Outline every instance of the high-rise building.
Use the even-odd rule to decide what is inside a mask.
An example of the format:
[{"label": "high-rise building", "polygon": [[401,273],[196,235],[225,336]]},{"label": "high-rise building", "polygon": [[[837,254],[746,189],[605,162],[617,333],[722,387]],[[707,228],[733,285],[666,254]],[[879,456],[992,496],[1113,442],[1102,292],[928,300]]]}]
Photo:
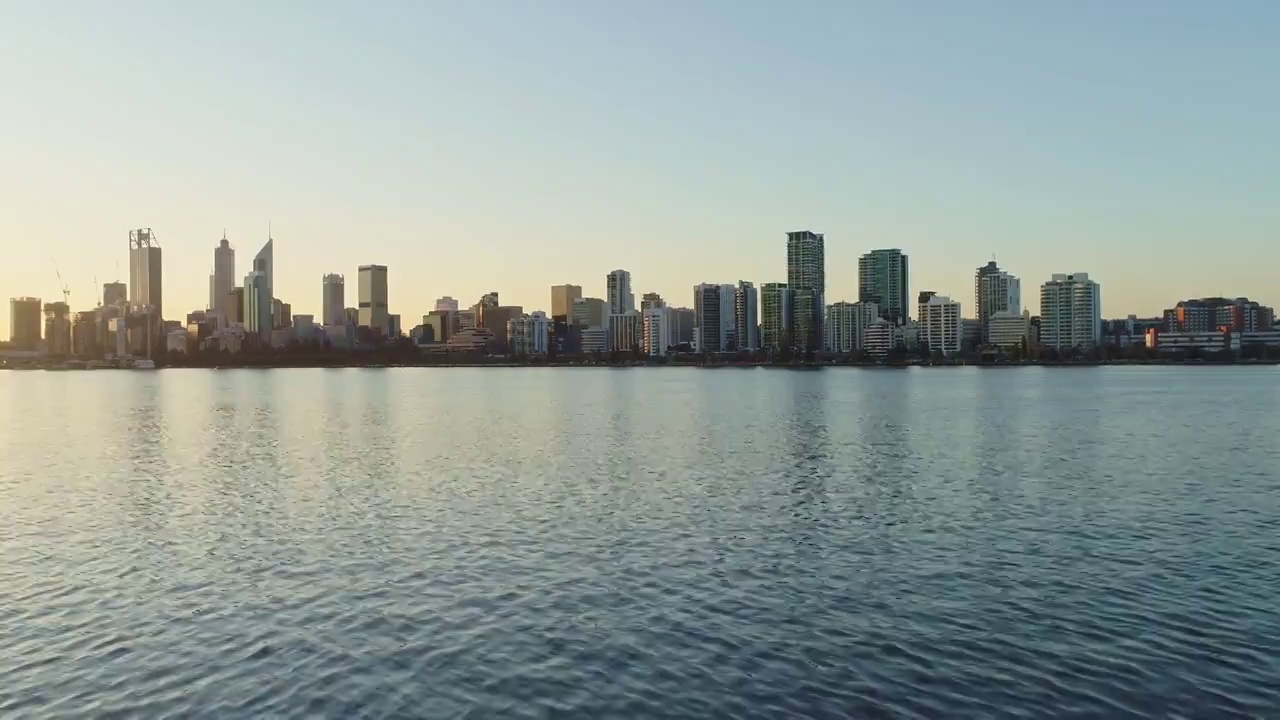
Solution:
[{"label": "high-rise building", "polygon": [[551,287],[551,317],[570,316],[574,301],[583,297],[581,286],[566,284],[564,285],[556,285]]},{"label": "high-rise building", "polygon": [[824,324],[824,349],[828,352],[848,354],[863,349],[863,330],[879,317],[878,307],[872,303],[858,303],[838,302],[827,306]]},{"label": "high-rise building", "polygon": [[490,352],[497,354],[506,354],[510,351],[507,332],[509,321],[518,319],[524,314],[522,306],[506,306],[496,305],[498,294],[494,292],[486,295],[478,305],[477,326],[489,331],[492,337]]},{"label": "high-rise building", "polygon": [[997,313],[1005,313],[1016,316],[1021,313],[1020,280],[999,268],[994,260],[977,269],[975,277],[975,303],[977,318],[981,326],[982,342],[987,343],[990,337],[988,326],[990,318]]},{"label": "high-rise building", "polygon": [[736,286],[729,284],[703,284],[694,287],[694,309],[696,321],[695,338],[698,351],[704,353],[732,352],[736,350],[735,304],[736,294]]},{"label": "high-rise building", "polygon": [[646,293],[642,296],[641,309],[642,311],[654,308],[665,308],[666,304],[661,295],[655,292]]},{"label": "high-rise building", "polygon": [[328,274],[323,277],[322,284],[322,324],[328,326],[336,326],[343,325],[345,320],[345,277],[340,274]]},{"label": "high-rise building", "polygon": [[438,299],[435,304],[435,310],[440,310],[444,311],[457,312],[459,309],[458,301],[450,296],[445,296]]},{"label": "high-rise building", "polygon": [[103,283],[103,288],[102,305],[110,307],[110,306],[125,305],[128,303],[128,289],[126,283],[117,282]]},{"label": "high-rise building", "polygon": [[243,287],[237,287],[227,294],[227,299],[226,303],[227,311],[226,323],[229,325],[235,323],[244,324],[245,320],[245,296]]},{"label": "high-rise building", "polygon": [[632,310],[624,313],[614,313],[609,316],[609,350],[619,352],[629,352],[642,345],[643,335],[643,318],[639,311]]},{"label": "high-rise building", "polygon": [[269,237],[268,241],[264,245],[254,257],[252,265],[252,271],[263,273],[269,297],[274,299],[274,278],[273,265],[274,267],[273,239]]},{"label": "high-rise building", "polygon": [[1101,337],[1100,286],[1085,273],[1055,274],[1041,288],[1040,319],[1040,344],[1061,349],[1080,348],[1096,345]]},{"label": "high-rise building", "polygon": [[619,269],[611,272],[607,275],[607,292],[606,301],[610,304],[610,314],[624,314],[634,309],[634,296],[631,290],[631,276],[629,271]]},{"label": "high-rise building", "polygon": [[569,316],[573,323],[580,327],[607,328],[610,305],[605,301],[598,298],[578,298],[572,303]]},{"label": "high-rise building", "polygon": [[358,326],[370,329],[385,336],[390,336],[388,301],[388,267],[381,265],[366,265],[358,267],[358,305],[359,309]]},{"label": "high-rise building", "polygon": [[642,350],[649,356],[663,356],[674,343],[671,335],[672,327],[670,309],[660,306],[648,308],[642,311],[643,317],[643,329]]},{"label": "high-rise building", "polygon": [[71,351],[71,317],[69,305],[65,302],[52,302],[44,305],[45,331],[45,340],[48,353],[52,355],[68,355]]},{"label": "high-rise building", "polygon": [[947,297],[933,294],[918,306],[919,330],[919,345],[932,352],[940,352],[946,354],[953,354],[962,351],[963,323],[961,312],[961,305]]},{"label": "high-rise building", "polygon": [[41,340],[41,321],[42,304],[40,298],[28,297],[10,298],[10,341],[15,349],[31,351],[37,348]]},{"label": "high-rise building", "polygon": [[509,320],[506,332],[511,355],[538,355],[547,354],[549,345],[550,333],[550,321],[545,312],[541,311],[534,311],[533,313]]},{"label": "high-rise building", "polygon": [[216,315],[225,319],[229,315],[227,303],[229,294],[236,286],[235,261],[235,252],[224,233],[223,237],[214,250],[214,270],[211,280],[209,309],[213,310]]},{"label": "high-rise building", "polygon": [[157,318],[163,318],[163,282],[161,249],[157,239],[149,227],[130,231],[129,241],[130,251],[130,278],[128,288],[130,305],[136,307],[151,307]]},{"label": "high-rise building", "polygon": [[695,309],[682,307],[667,307],[668,317],[671,327],[670,333],[672,345],[692,345],[694,341],[694,335],[697,324]]},{"label": "high-rise building", "polygon": [[791,345],[790,335],[793,312],[794,291],[790,289],[786,283],[765,283],[761,289],[760,334],[761,348],[771,352],[776,352]]},{"label": "high-rise building", "polygon": [[909,318],[909,268],[908,257],[898,249],[878,249],[863,255],[859,261],[859,302],[877,303],[882,317],[894,325],[903,325]]},{"label": "high-rise building", "polygon": [[824,309],[825,283],[824,235],[805,230],[787,233],[787,285],[793,292],[791,331],[792,341],[798,350],[820,350],[822,341],[822,317]]},{"label": "high-rise building", "polygon": [[760,349],[760,332],[758,316],[759,302],[758,293],[752,282],[739,281],[735,293],[735,336],[738,349],[752,351]]},{"label": "high-rise building", "polygon": [[273,304],[270,292],[270,280],[265,272],[256,270],[246,275],[243,288],[244,309],[243,314],[246,333],[257,336],[261,347],[269,346],[271,334],[274,325]]}]

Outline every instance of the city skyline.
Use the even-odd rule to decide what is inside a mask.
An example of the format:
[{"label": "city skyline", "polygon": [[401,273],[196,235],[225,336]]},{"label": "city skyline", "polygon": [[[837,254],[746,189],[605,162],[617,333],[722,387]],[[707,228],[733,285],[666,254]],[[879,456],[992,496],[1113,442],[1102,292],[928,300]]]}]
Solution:
[{"label": "city skyline", "polygon": [[[10,255],[0,267],[0,294],[59,300],[58,264],[74,310],[91,308],[103,282],[128,279],[128,260],[118,241],[127,228],[154,227],[163,247],[166,317],[204,306],[211,253],[223,233],[247,256],[271,228],[281,247],[274,294],[320,318],[319,278],[375,262],[391,267],[389,307],[411,318],[446,294],[469,301],[494,288],[523,308],[547,310],[546,286],[573,282],[597,298],[609,268],[630,270],[635,294],[654,292],[687,307],[694,284],[720,281],[785,282],[777,263],[776,233],[804,227],[826,234],[826,303],[857,300],[857,258],[874,248],[901,248],[911,256],[909,296],[928,288],[970,305],[974,268],[993,257],[1031,288],[1056,273],[1085,271],[1105,285],[1102,314],[1152,316],[1179,298],[1240,294],[1275,302],[1277,264],[1273,118],[1280,106],[1264,69],[1280,64],[1280,50],[1256,31],[1280,21],[1280,7],[1241,2],[1228,12],[1186,3],[1133,2],[1098,13],[1078,7],[829,7],[819,14],[708,1],[692,8],[567,2],[559,12],[516,6],[495,14],[470,6],[387,5],[380,14],[339,7],[300,17],[281,6],[176,7],[159,14],[138,6],[12,4],[0,9],[0,57],[23,70],[6,89],[18,102],[0,121],[2,221]],[[1203,263],[1205,244],[1228,243],[1245,262]],[[788,37],[810,37],[811,53],[787,53]],[[232,36],[241,52],[208,54]],[[801,128],[790,109],[817,107]],[[446,106],[471,108],[466,120],[438,111]],[[1038,293],[1026,291],[1023,305],[1037,313]],[[466,52],[479,37],[487,40],[485,53]]]}]

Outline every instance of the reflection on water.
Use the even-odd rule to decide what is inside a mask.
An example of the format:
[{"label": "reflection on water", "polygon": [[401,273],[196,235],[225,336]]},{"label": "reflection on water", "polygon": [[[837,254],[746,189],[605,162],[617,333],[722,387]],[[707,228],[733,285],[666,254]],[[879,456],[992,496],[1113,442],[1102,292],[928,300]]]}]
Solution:
[{"label": "reflection on water", "polygon": [[1280,705],[1280,625],[1272,607],[1280,553],[1279,375],[1271,368],[1126,368],[955,370],[457,369],[0,373],[0,608],[0,717],[650,717],[1267,717]]}]

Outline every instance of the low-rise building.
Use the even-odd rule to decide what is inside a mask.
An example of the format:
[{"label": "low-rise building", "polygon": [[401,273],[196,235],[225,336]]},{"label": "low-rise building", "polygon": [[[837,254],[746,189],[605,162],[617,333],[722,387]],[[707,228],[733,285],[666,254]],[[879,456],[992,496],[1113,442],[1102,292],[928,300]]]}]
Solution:
[{"label": "low-rise building", "polygon": [[581,352],[584,354],[603,353],[608,352],[609,344],[609,332],[606,328],[586,327],[581,327],[580,334]]},{"label": "low-rise building", "polygon": [[1031,343],[1031,316],[1029,311],[1024,311],[1020,314],[1002,311],[990,315],[987,328],[988,344],[998,348],[1007,348],[1020,347],[1025,343]]},{"label": "low-rise building", "polygon": [[896,326],[883,318],[879,317],[863,329],[863,348],[868,355],[879,358],[883,358],[891,352],[896,344]]},{"label": "low-rise building", "polygon": [[1210,352],[1230,352],[1239,351],[1241,347],[1242,334],[1226,330],[1190,333],[1172,332],[1163,332],[1154,328],[1148,330],[1146,336],[1146,346],[1162,353],[1195,351]]},{"label": "low-rise building", "polygon": [[632,310],[621,314],[610,314],[608,326],[609,334],[609,351],[628,352],[642,344],[643,336],[643,319],[640,312]]}]

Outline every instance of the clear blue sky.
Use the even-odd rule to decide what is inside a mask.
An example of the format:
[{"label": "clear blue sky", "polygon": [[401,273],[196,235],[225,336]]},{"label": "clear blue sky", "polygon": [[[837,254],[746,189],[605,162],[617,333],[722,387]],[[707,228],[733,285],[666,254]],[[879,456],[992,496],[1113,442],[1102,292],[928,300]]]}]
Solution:
[{"label": "clear blue sky", "polygon": [[992,256],[1021,278],[1032,311],[1040,282],[1053,272],[1087,271],[1103,284],[1104,314],[1153,313],[1188,295],[1243,294],[1280,305],[1280,2],[1043,2],[619,2],[592,0],[435,2],[14,2],[0,4],[0,225],[4,240],[0,294],[57,297],[56,260],[79,308],[90,304],[93,280],[127,279],[127,231],[150,225],[164,245],[167,316],[205,306],[213,247],[226,227],[243,274],[272,222],[276,243],[276,293],[300,312],[319,311],[322,273],[346,272],[351,306],[359,263],[390,265],[391,307],[409,327],[445,293],[469,305],[488,289],[527,309],[549,309],[549,284],[571,282],[602,295],[607,270],[629,268],[636,293],[656,290],[676,304],[690,304],[694,283],[785,280],[784,232],[806,228],[827,233],[828,300],[856,299],[856,257],[874,247],[902,247],[912,256],[912,287],[951,294],[971,313],[973,270]]}]

